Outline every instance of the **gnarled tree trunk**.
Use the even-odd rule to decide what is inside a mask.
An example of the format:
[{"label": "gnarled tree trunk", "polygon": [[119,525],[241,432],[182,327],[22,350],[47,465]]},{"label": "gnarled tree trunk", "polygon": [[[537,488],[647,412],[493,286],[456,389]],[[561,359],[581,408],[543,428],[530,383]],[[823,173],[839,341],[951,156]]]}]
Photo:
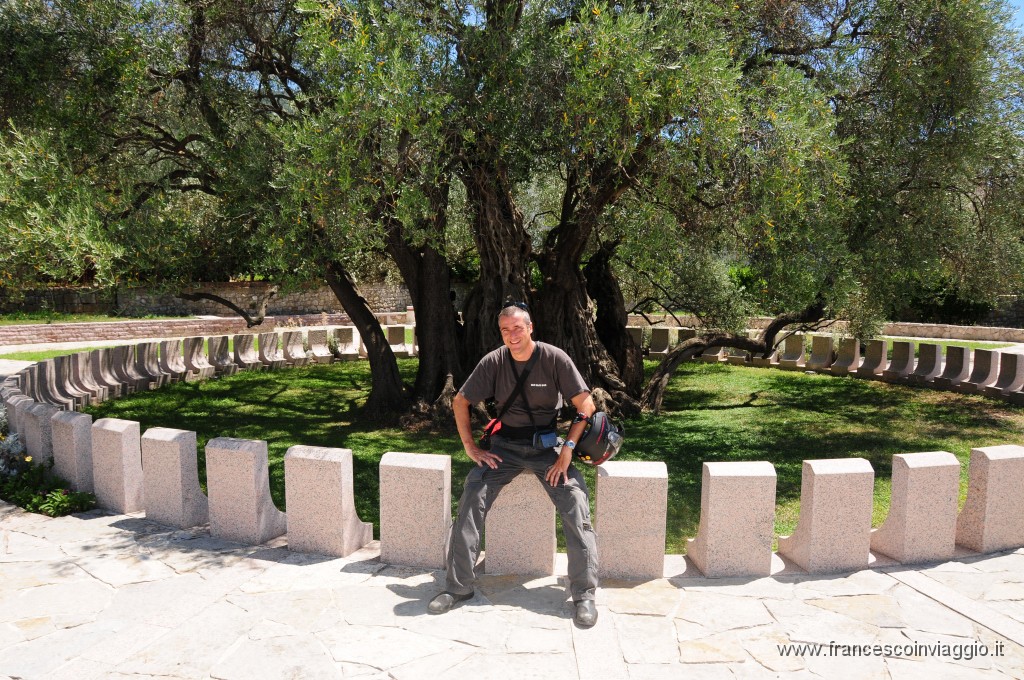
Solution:
[{"label": "gnarled tree trunk", "polygon": [[344,270],[334,263],[328,263],[325,267],[325,278],[348,315],[352,320],[365,344],[371,370],[371,390],[363,410],[364,415],[371,419],[384,419],[397,416],[408,408],[408,399],[398,371],[396,358],[379,323],[366,301],[358,292]]}]

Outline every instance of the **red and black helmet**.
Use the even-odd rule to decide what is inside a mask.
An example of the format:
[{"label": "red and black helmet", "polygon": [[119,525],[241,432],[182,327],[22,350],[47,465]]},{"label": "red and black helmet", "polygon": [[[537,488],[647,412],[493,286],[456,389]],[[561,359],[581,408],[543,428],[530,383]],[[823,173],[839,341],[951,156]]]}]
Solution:
[{"label": "red and black helmet", "polygon": [[600,411],[595,413],[589,418],[587,427],[574,448],[574,453],[582,462],[593,465],[599,465],[614,457],[622,446],[624,434],[623,428],[614,424],[606,414]]}]

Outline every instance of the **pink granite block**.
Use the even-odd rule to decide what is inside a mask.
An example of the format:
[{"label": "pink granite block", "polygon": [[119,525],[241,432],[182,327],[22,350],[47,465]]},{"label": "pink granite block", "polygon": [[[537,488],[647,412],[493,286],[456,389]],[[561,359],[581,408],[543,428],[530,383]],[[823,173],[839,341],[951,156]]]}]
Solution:
[{"label": "pink granite block", "polygon": [[918,344],[918,360],[916,369],[908,377],[910,382],[918,384],[933,382],[942,373],[943,367],[943,354],[940,346],[933,343],[925,343],[923,342]]},{"label": "pink granite block", "polygon": [[406,325],[389,325],[384,327],[389,345],[397,358],[404,358],[412,356],[409,345],[406,342]]},{"label": "pink granite block", "polygon": [[76,491],[93,492],[92,425],[92,416],[75,412],[61,411],[51,416],[52,442],[55,474],[68,482]]},{"label": "pink granite block", "polygon": [[23,429],[22,443],[24,443],[27,455],[32,457],[35,463],[43,463],[52,460],[53,456],[51,417],[62,410],[50,404],[36,402],[23,411],[21,422]]},{"label": "pink granite block", "polygon": [[1000,352],[1000,369],[997,379],[993,384],[980,389],[979,392],[991,397],[998,397],[1020,391],[1024,384],[1024,356],[1011,352]]},{"label": "pink granite block", "polygon": [[215,375],[216,371],[216,367],[209,362],[205,349],[205,345],[206,341],[205,337],[188,337],[183,339],[183,359],[186,369],[200,379],[206,379]]},{"label": "pink granite block", "polygon": [[856,374],[858,378],[878,380],[888,365],[888,340],[871,340],[867,345],[863,362],[857,369]]},{"label": "pink granite block", "polygon": [[431,568],[443,568],[445,564],[445,548],[452,522],[451,513],[451,457],[446,455],[387,452],[379,463],[380,493],[380,527],[381,561],[386,563]]},{"label": "pink granite block", "polygon": [[148,429],[141,439],[141,445],[144,473],[144,504],[147,518],[165,524],[182,529],[204,524],[208,521],[208,500],[199,487],[196,432],[157,427]]},{"label": "pink granite block", "polygon": [[833,375],[841,376],[855,374],[860,365],[860,343],[858,339],[854,338],[842,338],[839,343],[838,354],[836,360],[829,368],[829,372]]},{"label": "pink granite block", "polygon": [[812,339],[811,355],[806,362],[806,369],[818,371],[827,370],[831,365],[833,361],[833,349],[834,341],[831,336],[815,335]]},{"label": "pink granite block", "polygon": [[258,370],[262,368],[263,364],[256,352],[255,345],[255,340],[256,336],[252,334],[243,334],[241,335],[235,335],[233,340],[234,356],[235,363],[240,369],[249,370]]},{"label": "pink granite block", "polygon": [[485,523],[485,572],[492,574],[553,575],[556,546],[554,505],[536,475],[524,471],[502,489],[487,515]]},{"label": "pink granite block", "polygon": [[214,438],[206,444],[207,486],[208,490],[210,530],[212,536],[235,542],[258,545],[285,533],[287,529],[286,515],[275,507],[270,494],[267,442],[229,438]]},{"label": "pink granite block", "polygon": [[144,491],[140,436],[140,426],[138,422],[109,418],[94,421],[92,428],[94,492],[100,507],[122,514],[144,510]]},{"label": "pink granite block", "polygon": [[779,368],[783,370],[802,370],[805,364],[805,352],[804,335],[795,333],[786,337],[785,340],[782,353],[779,359]]},{"label": "pink granite block", "polygon": [[288,449],[284,459],[286,499],[288,514],[288,548],[294,551],[344,557],[358,550],[373,540],[373,528],[371,523],[361,522],[355,510],[352,453],[349,449],[294,446]]},{"label": "pink granite block", "polygon": [[354,327],[335,327],[330,332],[334,337],[336,346],[335,353],[335,357],[340,361],[350,361],[359,359],[360,338]]},{"label": "pink granite block", "polygon": [[871,551],[884,554],[906,564],[949,560],[954,554],[960,470],[959,462],[953,454],[942,451],[894,455],[892,465],[890,510],[885,521],[871,536]]},{"label": "pink granite block", "polygon": [[[35,400],[24,394],[16,394],[7,399],[5,406],[8,418],[9,431],[12,433],[19,433],[24,434],[24,429],[22,424],[24,411],[31,405],[36,404]],[[24,442],[24,436],[22,436],[22,442]]]},{"label": "pink granite block", "polygon": [[771,571],[777,475],[773,465],[767,462],[704,462],[702,471],[701,514],[697,536],[688,543],[687,555],[704,575],[711,578],[750,576],[769,576]]},{"label": "pink granite block", "polygon": [[665,327],[651,327],[651,339],[649,353],[650,358],[666,356],[675,343],[676,329]]},{"label": "pink granite block", "polygon": [[892,358],[887,368],[882,373],[882,380],[889,382],[904,382],[908,380],[908,376],[915,370],[915,361],[913,343],[908,341],[894,341],[892,345]]},{"label": "pink granite block", "polygon": [[972,550],[985,553],[1024,546],[1024,507],[1021,497],[1024,486],[1024,447],[1016,445],[1004,445],[972,449],[969,467],[968,494],[964,505],[957,519],[956,532],[956,543]]},{"label": "pink granite block", "polygon": [[307,337],[310,348],[311,360],[316,363],[332,363],[335,359],[328,345],[328,330],[325,328],[308,329]]},{"label": "pink granite block", "polygon": [[935,388],[950,389],[968,378],[970,370],[969,357],[967,348],[958,346],[947,346],[946,351],[944,368],[942,374],[935,378],[932,384]]},{"label": "pink granite block", "polygon": [[276,370],[287,366],[287,361],[280,347],[280,335],[276,332],[267,332],[257,334],[258,357],[260,361],[267,370]]},{"label": "pink granite block", "polygon": [[779,553],[788,557],[809,573],[831,573],[856,570],[867,567],[869,560],[873,498],[873,469],[867,460],[859,458],[803,461],[800,516],[793,535],[779,538]]},{"label": "pink granite block", "polygon": [[703,351],[696,359],[702,362],[711,363],[719,363],[726,362],[727,358],[726,349],[720,346],[710,346]]},{"label": "pink granite block", "polygon": [[303,335],[301,331],[297,330],[284,331],[282,335],[282,341],[281,352],[288,365],[296,367],[305,365],[308,361],[304,346]]},{"label": "pink granite block", "polygon": [[[668,482],[667,466],[662,462],[609,461],[596,469],[596,515],[595,520],[601,577],[641,580],[663,578],[666,529]],[[492,554],[488,548],[487,559],[489,565]]]},{"label": "pink granite block", "polygon": [[217,375],[231,375],[237,372],[239,367],[233,360],[229,351],[229,340],[228,336],[213,336],[208,339],[208,355],[209,363],[214,366]]},{"label": "pink granite block", "polygon": [[995,383],[998,377],[1001,353],[994,350],[975,349],[973,362],[969,378],[952,387],[955,392],[974,393],[981,392],[983,388]]}]

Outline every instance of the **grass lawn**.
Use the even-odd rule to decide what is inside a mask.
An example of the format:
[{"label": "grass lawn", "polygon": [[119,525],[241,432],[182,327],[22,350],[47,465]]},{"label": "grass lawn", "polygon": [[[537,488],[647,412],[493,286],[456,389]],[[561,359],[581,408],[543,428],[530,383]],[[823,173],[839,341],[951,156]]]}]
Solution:
[{"label": "grass lawn", "polygon": [[[695,536],[699,519],[702,461],[768,460],[775,465],[778,476],[777,534],[791,533],[798,518],[802,460],[811,458],[866,457],[876,470],[874,525],[879,525],[887,514],[892,454],[941,450],[953,452],[961,462],[961,503],[966,492],[966,465],[971,447],[1022,442],[1024,410],[979,397],[844,378],[693,362],[683,366],[671,383],[662,416],[645,415],[626,423],[626,442],[620,460],[664,460],[670,470],[667,552],[685,552],[686,539]],[[181,383],[90,408],[94,417],[114,417],[140,421],[144,430],[158,425],[198,432],[201,477],[206,477],[202,449],[210,438],[221,436],[268,440],[272,494],[278,507],[284,508],[283,455],[294,444],[351,448],[353,452],[357,505],[361,518],[379,525],[378,461],[386,451],[453,454],[453,496],[457,499],[470,465],[454,432],[411,432],[360,421],[357,410],[367,394],[370,370],[364,361],[269,372],[245,372],[226,378],[196,383]],[[416,360],[399,360],[406,381],[414,380]],[[590,486],[594,490],[594,469],[581,465]]]}]

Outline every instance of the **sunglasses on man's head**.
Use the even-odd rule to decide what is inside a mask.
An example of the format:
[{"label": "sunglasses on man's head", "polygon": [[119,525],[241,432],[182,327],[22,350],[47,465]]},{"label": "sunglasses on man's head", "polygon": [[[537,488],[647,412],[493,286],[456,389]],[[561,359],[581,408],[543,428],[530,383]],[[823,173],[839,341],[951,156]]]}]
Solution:
[{"label": "sunglasses on man's head", "polygon": [[511,302],[511,301],[504,304],[501,311],[513,307],[517,308],[529,313],[528,305],[524,302]]}]

